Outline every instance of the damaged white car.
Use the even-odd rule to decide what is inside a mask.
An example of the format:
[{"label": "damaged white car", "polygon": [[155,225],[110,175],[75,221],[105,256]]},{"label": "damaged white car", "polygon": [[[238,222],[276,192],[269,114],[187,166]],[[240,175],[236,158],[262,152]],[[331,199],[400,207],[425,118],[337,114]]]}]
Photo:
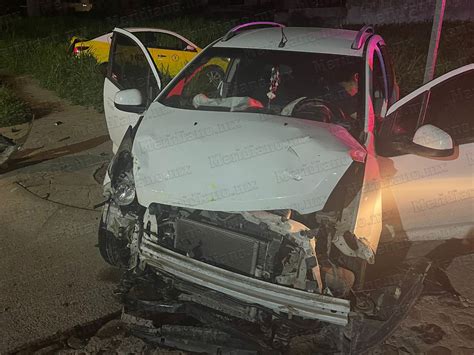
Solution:
[{"label": "damaged white car", "polygon": [[[473,235],[473,160],[474,64],[441,76],[397,102],[398,91],[393,70],[383,39],[367,26],[358,31],[331,29],[285,27],[275,23],[252,23],[236,27],[207,47],[162,90],[159,73],[145,46],[131,33],[115,28],[104,92],[106,118],[115,153],[104,184],[107,197],[99,230],[99,246],[105,261],[128,270],[128,278],[150,272],[156,279],[156,305],[177,312],[198,308],[201,320],[229,325],[262,347],[285,348],[294,334],[311,332],[322,338],[320,343],[356,352],[376,344],[403,316],[421,291],[428,264],[416,265],[402,277],[381,280],[368,275],[378,265],[377,252],[381,237],[415,243],[426,240],[462,239]],[[203,68],[218,61],[225,70],[224,79],[216,86],[201,74]]]}]

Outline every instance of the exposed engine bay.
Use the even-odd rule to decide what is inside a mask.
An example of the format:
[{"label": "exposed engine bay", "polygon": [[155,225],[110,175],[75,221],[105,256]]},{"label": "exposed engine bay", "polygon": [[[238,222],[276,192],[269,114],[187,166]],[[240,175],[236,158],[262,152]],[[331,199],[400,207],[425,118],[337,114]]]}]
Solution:
[{"label": "exposed engine bay", "polygon": [[[162,207],[158,205],[152,205],[144,217],[144,232],[158,244],[203,262],[266,281],[299,289],[338,297],[347,295],[355,280],[354,273],[348,269],[331,262],[329,258],[331,251],[330,234],[331,226],[314,221],[312,228],[305,225],[301,216],[299,221],[292,218],[292,210],[245,212],[232,214],[228,213]],[[336,249],[335,254],[339,254]]]},{"label": "exposed engine bay", "polygon": [[[202,262],[258,279],[311,292],[344,298],[354,285],[360,267],[366,261],[343,254],[338,248],[342,245],[355,251],[366,246],[350,233],[345,233],[342,239],[344,243],[334,237],[336,229],[331,220],[335,218],[329,213],[325,213],[302,216],[291,210],[266,211],[230,213],[187,209],[157,204],[152,204],[143,214],[142,236],[156,244]],[[123,236],[133,234],[133,224],[123,224],[128,222],[133,223],[135,217],[126,215],[121,218],[115,216],[107,222],[107,231]]]},{"label": "exposed engine bay", "polygon": [[[316,332],[326,329],[323,333],[330,338],[337,335],[350,340],[354,331],[359,335],[366,325],[370,340],[359,341],[357,346],[366,346],[377,338],[377,332],[383,323],[398,318],[392,307],[399,302],[410,302],[416,298],[406,296],[420,291],[425,270],[407,275],[389,285],[379,285],[370,292],[364,290],[364,273],[371,255],[370,250],[361,250],[366,246],[352,234],[346,233],[340,238],[335,237],[337,230],[337,214],[324,212],[301,215],[291,210],[283,210],[229,213],[199,210],[156,204],[151,204],[147,210],[139,205],[117,206],[111,200],[104,210],[99,239],[102,256],[110,263],[126,269],[127,278],[149,271],[160,280],[153,283],[161,284],[159,293],[166,289],[164,300],[192,304],[217,313],[232,320],[238,319],[258,327],[261,332],[267,327],[271,328],[267,341],[271,347],[284,347],[293,332],[289,332],[282,338],[282,324],[292,324],[291,329],[307,332],[309,328]],[[366,317],[375,318],[369,325],[363,322]],[[191,266],[180,267],[180,259],[183,263],[194,262]],[[367,255],[369,259],[365,260],[357,255]],[[275,293],[269,297],[265,292]],[[299,301],[303,297],[308,303]],[[124,286],[127,293],[130,286]],[[280,324],[276,328],[271,324]]]}]

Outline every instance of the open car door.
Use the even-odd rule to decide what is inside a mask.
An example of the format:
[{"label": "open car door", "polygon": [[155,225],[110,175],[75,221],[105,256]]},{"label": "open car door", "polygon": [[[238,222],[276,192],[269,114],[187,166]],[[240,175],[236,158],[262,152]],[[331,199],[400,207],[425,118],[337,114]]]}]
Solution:
[{"label": "open car door", "polygon": [[379,128],[376,141],[383,181],[382,199],[383,203],[383,223],[388,233],[382,239],[417,241],[456,239],[474,237],[474,63],[450,72],[424,85],[392,106]]},{"label": "open car door", "polygon": [[174,32],[162,29],[140,29],[133,32],[148,49],[160,73],[164,76],[174,77],[185,65],[193,59],[200,50],[196,45],[186,38]]},{"label": "open car door", "polygon": [[113,143],[113,152],[115,153],[128,127],[137,123],[138,119],[158,94],[161,89],[161,80],[157,69],[147,49],[138,38],[128,31],[115,27],[113,34],[108,67],[104,85],[104,108],[109,134]]}]

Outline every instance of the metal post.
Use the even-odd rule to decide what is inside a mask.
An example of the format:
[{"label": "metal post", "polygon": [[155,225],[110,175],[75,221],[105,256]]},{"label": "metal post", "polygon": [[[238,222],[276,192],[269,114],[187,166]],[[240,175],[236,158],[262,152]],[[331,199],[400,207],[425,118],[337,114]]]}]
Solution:
[{"label": "metal post", "polygon": [[436,5],[432,29],[431,36],[426,65],[424,77],[424,83],[431,81],[434,77],[435,68],[437,59],[439,44],[446,2],[446,0],[436,0]]}]

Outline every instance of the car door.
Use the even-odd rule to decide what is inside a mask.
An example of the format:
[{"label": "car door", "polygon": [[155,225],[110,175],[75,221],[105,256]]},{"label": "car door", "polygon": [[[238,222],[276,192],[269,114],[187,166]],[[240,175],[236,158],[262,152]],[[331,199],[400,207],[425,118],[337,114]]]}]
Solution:
[{"label": "car door", "polygon": [[[384,240],[396,240],[421,241],[473,237],[474,225],[474,64],[470,64],[446,74],[424,85],[392,106],[389,110],[376,137],[379,165],[382,172],[382,193],[383,223],[388,233],[384,236]],[[437,154],[438,150],[426,149],[413,144],[413,138],[420,128],[428,125],[435,126],[450,135],[454,144],[454,149],[446,154]],[[430,138],[431,142],[427,141],[428,146],[441,139]],[[442,131],[438,137],[444,136]]]},{"label": "car door", "polygon": [[135,125],[142,112],[128,112],[117,108],[114,102],[116,94],[121,90],[136,89],[140,91],[143,102],[143,112],[158,94],[161,89],[161,83],[158,71],[147,49],[136,36],[129,32],[119,28],[113,30],[113,36],[106,78],[104,84],[104,109],[110,137],[113,143],[113,151],[115,153],[128,126]]},{"label": "car door", "polygon": [[199,51],[197,46],[185,38],[171,31],[159,30],[152,31],[137,32],[136,35],[144,44],[148,48],[155,63],[162,76],[169,77],[169,78],[173,77],[189,62],[196,56]]},{"label": "car door", "polygon": [[[353,220],[353,233],[360,238],[362,236],[375,254],[377,250],[382,229],[382,223],[381,219],[382,211],[382,192],[380,186],[381,174],[377,157],[375,143],[375,129],[376,123],[381,113],[387,106],[387,86],[384,78],[382,62],[378,45],[382,40],[380,36],[374,35],[367,43],[363,80],[359,90],[364,90],[364,142],[365,154],[360,160],[364,162],[364,173],[359,195],[354,209],[358,213]],[[372,258],[367,260],[372,264],[375,260]]]}]

